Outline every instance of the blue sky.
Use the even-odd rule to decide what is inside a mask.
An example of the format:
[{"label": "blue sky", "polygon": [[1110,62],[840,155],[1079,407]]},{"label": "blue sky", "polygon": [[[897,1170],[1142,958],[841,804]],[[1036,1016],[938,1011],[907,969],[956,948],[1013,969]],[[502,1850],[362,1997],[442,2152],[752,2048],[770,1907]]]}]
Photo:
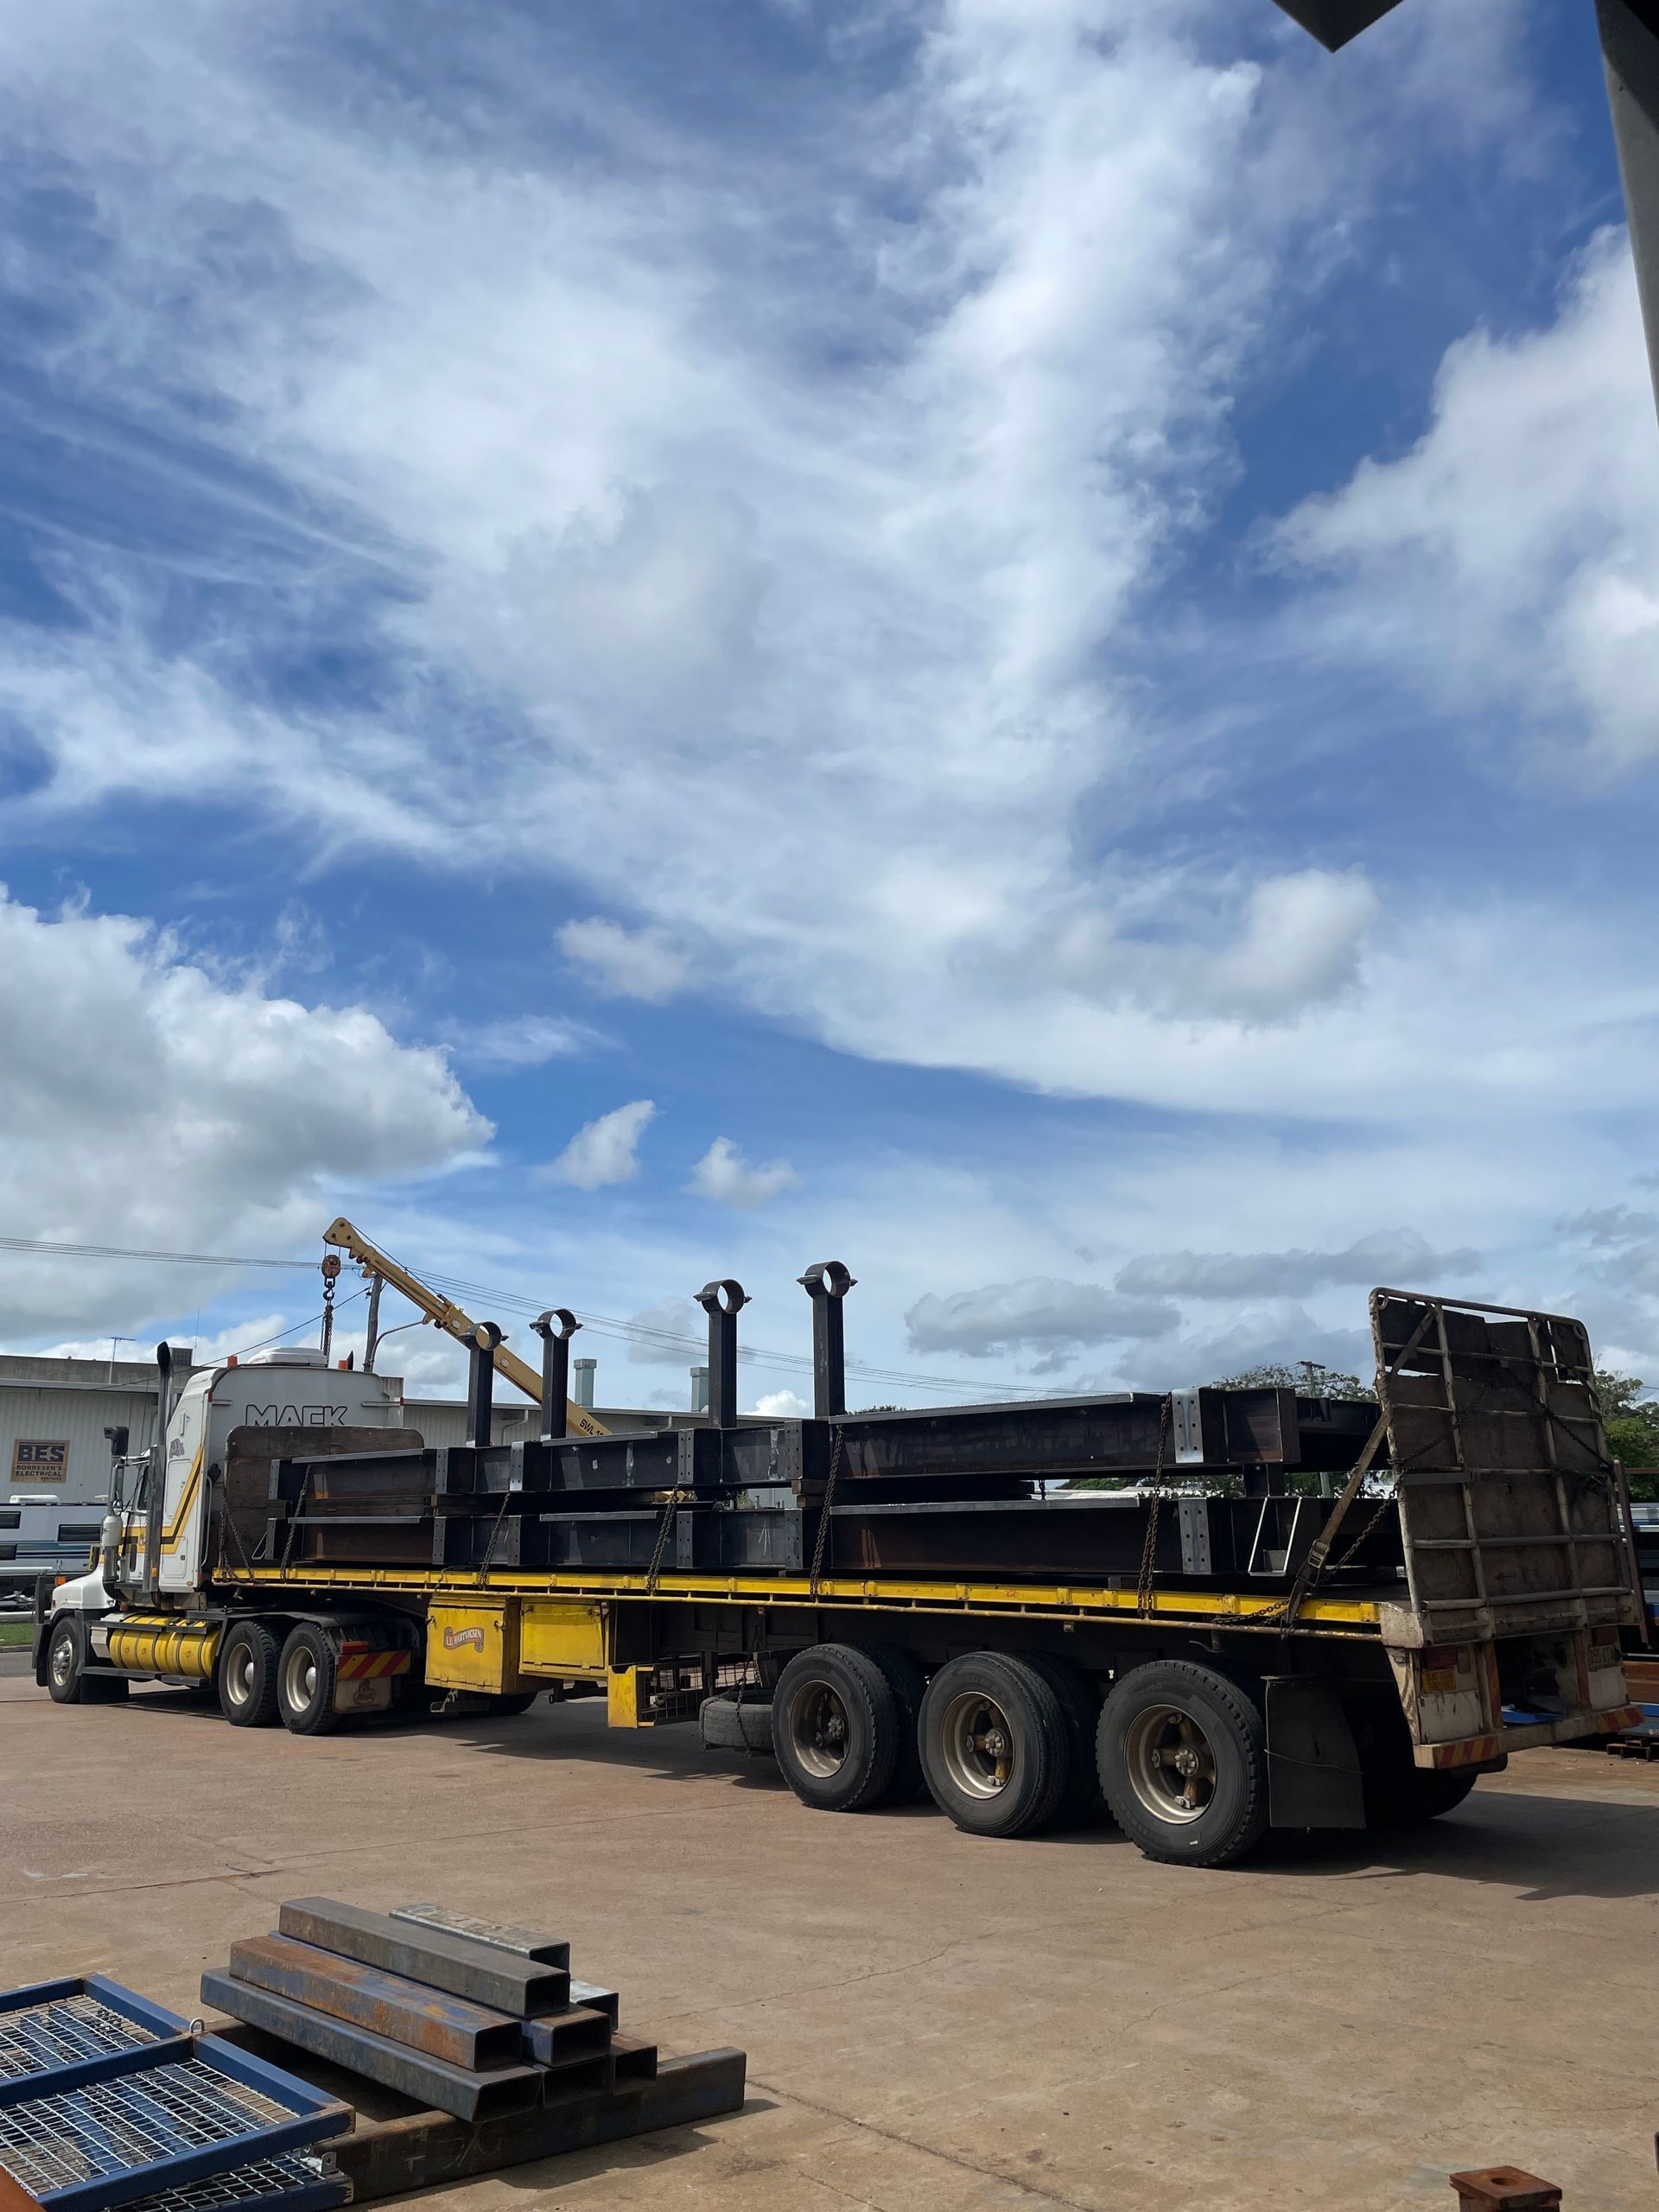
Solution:
[{"label": "blue sky", "polygon": [[[595,0],[563,9],[62,4],[0,10],[0,1224],[8,1234],[143,1248],[302,1256],[342,1209],[413,1264],[684,1334],[702,1280],[740,1274],[757,1344],[804,1344],[801,1267],[833,1253],[859,1274],[849,1344],[917,1390],[1162,1385],[1297,1354],[1363,1365],[1363,1289],[1389,1278],[1584,1312],[1608,1357],[1659,1376],[1658,1040],[1651,856],[1659,717],[1659,452],[1590,8],[1548,0],[1415,1],[1332,59],[1262,0]],[[24,1348],[168,1331],[225,1347],[305,1319],[302,1277],[19,1257],[0,1301],[4,1340]],[[594,1333],[604,1397],[679,1402],[687,1357]],[[410,1375],[444,1379],[443,1350],[407,1336]],[[800,1386],[792,1370],[753,1367],[749,1395]]]}]

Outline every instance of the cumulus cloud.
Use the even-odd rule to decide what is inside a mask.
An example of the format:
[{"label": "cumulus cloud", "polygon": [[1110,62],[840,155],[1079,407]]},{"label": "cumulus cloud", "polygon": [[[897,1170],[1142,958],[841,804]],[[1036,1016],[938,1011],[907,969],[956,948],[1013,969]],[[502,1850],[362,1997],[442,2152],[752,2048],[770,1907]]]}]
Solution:
[{"label": "cumulus cloud", "polygon": [[[1294,72],[1265,109],[1261,75],[1204,0],[956,5],[893,26],[891,108],[824,89],[817,135],[730,147],[655,114],[673,193],[642,176],[636,116],[569,72],[593,153],[576,168],[506,124],[544,68],[533,29],[516,20],[480,54],[481,109],[388,101],[372,70],[337,103],[307,99],[229,19],[198,9],[184,31],[103,0],[66,0],[52,22],[14,19],[4,54],[31,96],[16,127],[99,212],[99,250],[54,373],[91,404],[133,395],[327,521],[281,542],[279,620],[339,593],[386,671],[385,717],[264,695],[258,617],[161,648],[152,585],[101,551],[66,557],[55,582],[80,626],[10,639],[0,691],[32,734],[29,813],[45,818],[130,789],[226,795],[297,827],[321,850],[377,844],[442,867],[501,859],[556,870],[644,920],[567,923],[560,948],[601,989],[660,1003],[706,962],[713,987],[856,1051],[980,1066],[1067,1089],[1297,1096],[1304,1061],[1287,1037],[1242,1047],[1240,1032],[1287,1029],[1356,986],[1376,895],[1359,875],[1148,850],[1147,818],[1165,799],[1160,741],[1118,667],[1144,594],[1228,474],[1231,385],[1275,298],[1275,267],[1315,195],[1284,183],[1327,96],[1298,105]],[[473,701],[478,774],[451,769],[455,692]],[[54,255],[18,263],[45,302],[64,305]],[[274,556],[245,529],[235,550],[256,585]],[[1106,851],[1077,835],[1084,811],[1122,824]],[[368,64],[330,52],[315,82]],[[312,19],[282,16],[305,52]]]},{"label": "cumulus cloud", "polygon": [[[1246,1305],[1215,1331],[1188,1331],[1149,1345],[1135,1357],[1131,1380],[1135,1386],[1162,1389],[1201,1386],[1262,1364],[1295,1365],[1308,1358],[1336,1371],[1369,1379],[1375,1371],[1374,1353],[1367,1331],[1330,1326],[1295,1300],[1268,1300]],[[1101,1383],[1123,1387],[1123,1377],[1100,1378]]]},{"label": "cumulus cloud", "polygon": [[798,1419],[810,1414],[811,1408],[808,1402],[790,1389],[784,1389],[762,1394],[756,1401],[751,1410],[759,1415],[783,1420]]},{"label": "cumulus cloud", "polygon": [[1117,1339],[1147,1339],[1165,1335],[1179,1326],[1180,1315],[1173,1306],[1154,1300],[1123,1296],[1100,1286],[1048,1278],[1034,1278],[948,1294],[927,1294],[913,1304],[904,1315],[908,1340],[912,1351],[955,1351],[977,1358],[1014,1351],[1053,1354]]},{"label": "cumulus cloud", "polygon": [[752,1210],[799,1182],[791,1164],[782,1160],[750,1166],[734,1141],[719,1136],[694,1166],[690,1191],[742,1211]]},{"label": "cumulus cloud", "polygon": [[1659,1215],[1632,1209],[1622,1202],[1608,1207],[1586,1210],[1575,1215],[1561,1217],[1554,1225],[1560,1233],[1582,1238],[1598,1247],[1618,1247],[1659,1234]]},{"label": "cumulus cloud", "polygon": [[1403,1230],[1377,1232],[1335,1252],[1305,1249],[1240,1254],[1185,1251],[1141,1255],[1121,1270],[1115,1280],[1118,1292],[1145,1296],[1215,1299],[1300,1296],[1328,1286],[1394,1284],[1413,1288],[1455,1274],[1468,1277],[1482,1268],[1481,1255],[1467,1247],[1437,1251],[1417,1232]]},{"label": "cumulus cloud", "polygon": [[584,971],[600,989],[654,1004],[664,1002],[681,987],[687,971],[687,961],[663,931],[651,928],[632,931],[600,917],[568,922],[556,932],[556,942],[566,957]]},{"label": "cumulus cloud", "polygon": [[1432,423],[1416,446],[1395,461],[1365,461],[1340,492],[1305,503],[1281,526],[1276,542],[1284,558],[1343,580],[1322,610],[1300,610],[1298,626],[1320,626],[1331,658],[1385,665],[1452,709],[1485,715],[1499,702],[1536,745],[1567,752],[1605,776],[1630,770],[1659,754],[1659,472],[1646,351],[1628,238],[1609,231],[1584,252],[1568,278],[1558,318],[1545,328],[1505,336],[1480,330],[1449,349],[1436,382]]},{"label": "cumulus cloud", "polygon": [[652,1100],[632,1101],[583,1125],[556,1159],[543,1173],[549,1177],[588,1191],[633,1180],[639,1174],[638,1147],[644,1132],[658,1110]]},{"label": "cumulus cloud", "polygon": [[631,1334],[626,1344],[626,1358],[630,1363],[646,1365],[687,1364],[695,1360],[707,1338],[706,1318],[690,1299],[671,1296],[633,1313],[630,1319]]},{"label": "cumulus cloud", "polygon": [[[184,957],[174,940],[140,919],[75,908],[52,918],[0,893],[0,1215],[14,1235],[147,1249],[278,1254],[320,1233],[350,1185],[429,1174],[474,1151],[491,1134],[437,1051],[404,1047],[363,1007],[310,1006],[213,975]],[[228,1277],[129,1263],[14,1257],[0,1292],[0,1329],[18,1334],[98,1330],[209,1294]]]}]

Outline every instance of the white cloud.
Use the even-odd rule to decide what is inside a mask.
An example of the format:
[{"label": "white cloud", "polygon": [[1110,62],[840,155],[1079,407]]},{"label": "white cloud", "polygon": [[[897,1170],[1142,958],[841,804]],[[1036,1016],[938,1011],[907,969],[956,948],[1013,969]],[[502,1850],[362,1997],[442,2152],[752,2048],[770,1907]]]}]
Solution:
[{"label": "white cloud", "polygon": [[557,1017],[527,1014],[484,1024],[474,1030],[459,1032],[448,1039],[451,1051],[462,1064],[485,1071],[507,1071],[540,1066],[555,1058],[577,1057],[594,1047],[596,1037],[580,1025]]},{"label": "white cloud", "polygon": [[698,1360],[706,1340],[707,1325],[704,1315],[690,1298],[669,1296],[630,1316],[632,1328],[639,1332],[628,1338],[626,1357],[632,1363],[658,1366],[667,1364],[686,1367]]},{"label": "white cloud", "polygon": [[588,973],[591,980],[607,993],[660,1004],[673,995],[686,977],[687,962],[663,931],[653,929],[631,931],[600,917],[567,923],[556,933],[556,943],[568,959]]},{"label": "white cloud", "polygon": [[[293,1317],[286,1312],[257,1316],[203,1336],[174,1328],[167,1338],[171,1344],[185,1345],[196,1365],[207,1365],[284,1334],[293,1325]],[[39,1356],[95,1360],[148,1360],[159,1337],[137,1342],[117,1342],[112,1355],[111,1337],[71,1339],[41,1347]],[[346,1345],[341,1338],[342,1357]]]},{"label": "white cloud", "polygon": [[641,1136],[658,1110],[652,1100],[631,1102],[582,1126],[556,1161],[542,1173],[588,1191],[635,1179],[639,1173],[637,1149]]},{"label": "white cloud", "polygon": [[[318,1234],[354,1185],[432,1173],[491,1134],[436,1051],[401,1046],[376,1017],[359,1007],[311,1007],[214,976],[185,959],[171,938],[139,919],[73,908],[51,918],[0,893],[0,1216],[12,1234],[139,1249],[277,1255]],[[0,1328],[15,1335],[134,1326],[140,1316],[203,1302],[229,1279],[222,1271],[17,1255],[9,1258],[0,1294]]]},{"label": "white cloud", "polygon": [[[32,92],[29,128],[96,197],[107,232],[90,310],[54,366],[79,391],[192,398],[188,419],[333,518],[317,588],[370,557],[397,589],[370,627],[410,681],[385,720],[261,706],[225,636],[153,652],[146,587],[87,556],[56,581],[86,618],[73,640],[19,634],[0,679],[56,770],[26,807],[42,816],[130,787],[232,794],[303,829],[315,849],[389,844],[435,867],[503,855],[555,868],[644,921],[569,923],[559,944],[606,990],[661,1001],[688,976],[858,1052],[970,1065],[1064,1088],[1295,1101],[1306,1067],[1296,1016],[1361,988],[1373,893],[1360,877],[1187,852],[1159,864],[1141,832],[1167,799],[1159,732],[1114,668],[1144,589],[1225,484],[1230,386],[1274,299],[1275,262],[1317,195],[1290,156],[1330,99],[1279,88],[1269,105],[1206,1],[953,0],[926,22],[887,109],[837,111],[834,238],[824,236],[825,182],[783,141],[761,175],[702,138],[655,149],[677,176],[672,194],[640,180],[633,121],[593,95],[585,125],[613,153],[572,175],[423,127],[416,110],[299,102],[227,19],[198,10],[185,33],[99,0],[68,0],[56,24],[11,23],[3,51]],[[448,686],[485,694],[518,720],[471,777],[451,772]],[[505,34],[491,55],[508,109],[536,56]],[[233,295],[201,296],[203,256],[245,251]],[[1119,831],[1105,852],[1078,833],[1083,808]],[[188,325],[156,310],[161,296],[194,301]]]},{"label": "white cloud", "polygon": [[761,1394],[750,1410],[760,1415],[783,1420],[798,1419],[809,1414],[811,1409],[808,1402],[788,1388]]},{"label": "white cloud", "polygon": [[1281,1023],[1338,995],[1356,982],[1365,938],[1377,914],[1377,895],[1360,873],[1311,869],[1263,880],[1249,893],[1231,943],[1212,950],[1194,941],[1170,943],[1122,934],[1109,918],[1094,910],[1082,914],[1060,933],[1052,966],[1059,982],[1109,1005],[1127,999],[1153,1012],[1248,1022]]},{"label": "white cloud", "polygon": [[1450,348],[1436,380],[1432,424],[1416,445],[1396,461],[1365,461],[1339,493],[1306,503],[1281,527],[1277,543],[1286,559],[1341,578],[1322,609],[1300,609],[1297,626],[1334,660],[1368,661],[1405,677],[1448,709],[1487,716],[1500,707],[1533,746],[1566,753],[1605,776],[1630,769],[1659,753],[1659,470],[1647,356],[1627,238],[1605,232],[1570,271],[1558,318],[1546,328],[1502,337],[1480,330]]},{"label": "white cloud", "polygon": [[[1279,308],[1300,345],[1332,263],[1362,253],[1371,185],[1449,127],[1461,147],[1522,142],[1514,10],[1409,8],[1351,71],[1287,35],[1267,75],[1240,59],[1239,11],[1205,0],[957,0],[882,19],[891,98],[849,97],[808,146],[791,111],[761,143],[633,106],[578,67],[558,81],[585,152],[572,169],[523,90],[550,80],[530,17],[508,16],[470,56],[466,99],[406,98],[318,40],[319,15],[281,0],[263,38],[231,10],[66,0],[0,21],[15,143],[96,214],[97,252],[69,272],[51,255],[15,271],[50,340],[53,388],[106,426],[142,416],[146,468],[170,435],[208,476],[267,485],[225,558],[247,591],[242,615],[182,639],[160,558],[130,568],[65,541],[51,580],[79,624],[4,632],[0,691],[45,779],[10,805],[26,830],[132,793],[219,803],[302,835],[308,861],[372,846],[438,868],[544,868],[637,925],[568,924],[566,950],[605,989],[660,1001],[687,978],[843,1050],[1074,1093],[1300,1118],[1641,1102],[1655,1071],[1629,1039],[1655,997],[1639,952],[1563,918],[1551,892],[1472,903],[1462,880],[1394,913],[1382,871],[1308,866],[1185,803],[1224,782],[1232,766],[1148,706],[1145,597],[1230,485],[1230,411]],[[1608,744],[1640,747],[1649,493],[1631,460],[1651,442],[1635,325],[1588,287],[1584,326],[1516,347],[1515,437],[1465,467],[1452,452],[1481,396],[1452,408],[1421,449],[1428,522],[1363,528],[1362,487],[1298,518],[1287,540],[1309,563],[1366,566],[1319,632],[1332,658],[1410,655],[1421,633],[1485,711],[1495,672],[1567,645],[1548,552],[1589,501],[1573,697],[1617,690]],[[302,609],[341,604],[387,671],[380,711],[273,702],[264,673]],[[1513,515],[1522,521],[1517,651],[1500,568]],[[1579,380],[1570,423],[1549,414],[1555,373]],[[1465,359],[1503,369],[1507,349],[1478,340]],[[458,701],[472,749],[454,772]],[[1504,521],[1469,520],[1500,489]]]},{"label": "white cloud", "polygon": [[1175,1252],[1142,1255],[1131,1262],[1115,1278],[1119,1292],[1155,1296],[1188,1296],[1206,1300],[1300,1295],[1325,1287],[1395,1285],[1410,1287],[1424,1287],[1456,1274],[1466,1280],[1482,1270],[1481,1255],[1468,1247],[1437,1251],[1418,1233],[1404,1229],[1363,1236],[1338,1252],[1299,1249],[1249,1254]]},{"label": "white cloud", "polygon": [[785,1190],[797,1186],[799,1179],[789,1163],[782,1160],[753,1166],[747,1166],[740,1149],[728,1138],[717,1137],[694,1166],[690,1191],[745,1211],[757,1207]]},{"label": "white cloud", "polygon": [[1165,1303],[1120,1295],[1100,1286],[1047,1278],[1035,1278],[948,1294],[926,1294],[907,1310],[905,1318],[909,1345],[914,1352],[957,1351],[977,1358],[1014,1351],[1062,1352],[1116,1339],[1147,1339],[1167,1334],[1179,1326],[1179,1311]]}]

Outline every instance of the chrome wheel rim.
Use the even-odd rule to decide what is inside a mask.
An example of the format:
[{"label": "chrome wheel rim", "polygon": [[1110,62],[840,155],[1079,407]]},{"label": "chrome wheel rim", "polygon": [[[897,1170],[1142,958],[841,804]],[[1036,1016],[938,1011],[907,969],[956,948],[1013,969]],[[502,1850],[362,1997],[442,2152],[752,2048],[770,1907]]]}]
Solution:
[{"label": "chrome wheel rim", "polygon": [[948,1703],[942,1719],[941,1750],[950,1779],[965,1795],[982,1800],[998,1797],[1012,1780],[1015,1759],[1015,1737],[1007,1714],[993,1697],[980,1690],[962,1691]]},{"label": "chrome wheel rim", "polygon": [[839,1772],[848,1755],[849,1727],[845,1707],[836,1691],[827,1682],[812,1681],[803,1684],[791,1700],[788,1717],[791,1746],[802,1769],[817,1778],[830,1778]]},{"label": "chrome wheel rim", "polygon": [[1125,1747],[1130,1783],[1141,1804],[1158,1820],[1185,1825],[1200,1819],[1213,1802],[1218,1777],[1215,1752],[1201,1725],[1191,1714],[1172,1706],[1156,1706],[1140,1714],[1131,1725]]},{"label": "chrome wheel rim", "polygon": [[308,1710],[316,1697],[318,1683],[317,1659],[309,1649],[301,1647],[289,1653],[284,1664],[283,1683],[285,1701],[290,1711],[299,1713]]},{"label": "chrome wheel rim", "polygon": [[254,1686],[254,1658],[251,1646],[245,1641],[235,1646],[227,1661],[225,1678],[227,1700],[233,1706],[239,1708],[251,1702]]},{"label": "chrome wheel rim", "polygon": [[60,1688],[66,1687],[72,1678],[74,1663],[74,1651],[73,1637],[67,1634],[55,1638],[52,1648],[49,1662],[53,1684]]}]

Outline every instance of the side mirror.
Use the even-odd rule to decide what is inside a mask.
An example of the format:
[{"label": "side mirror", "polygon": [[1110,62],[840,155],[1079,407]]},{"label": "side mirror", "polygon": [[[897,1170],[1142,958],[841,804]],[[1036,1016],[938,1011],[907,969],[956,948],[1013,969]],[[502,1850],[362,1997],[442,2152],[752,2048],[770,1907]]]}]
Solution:
[{"label": "side mirror", "polygon": [[129,1428],[125,1426],[105,1427],[104,1434],[110,1446],[111,1457],[117,1459],[124,1458],[128,1452],[130,1439]]}]

